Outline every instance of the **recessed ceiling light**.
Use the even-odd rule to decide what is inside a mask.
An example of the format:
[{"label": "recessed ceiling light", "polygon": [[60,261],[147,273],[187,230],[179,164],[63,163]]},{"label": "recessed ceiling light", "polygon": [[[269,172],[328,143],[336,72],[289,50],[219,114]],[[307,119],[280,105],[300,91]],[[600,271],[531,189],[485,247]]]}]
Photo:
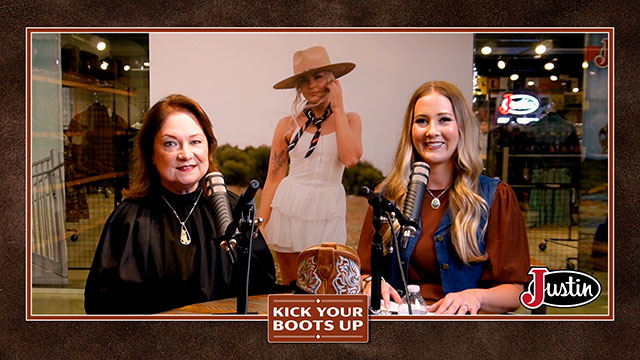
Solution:
[{"label": "recessed ceiling light", "polygon": [[545,64],[544,67],[547,70],[551,70],[555,68],[555,65],[551,62],[549,62]]},{"label": "recessed ceiling light", "polygon": [[97,43],[96,48],[100,51],[102,51],[106,49],[106,43],[101,41]]},{"label": "recessed ceiling light", "polygon": [[543,54],[547,51],[547,47],[545,45],[541,44],[535,48],[536,55],[537,54]]},{"label": "recessed ceiling light", "polygon": [[499,60],[497,64],[497,65],[499,69],[503,69],[507,66],[506,65],[505,61],[501,60]]},{"label": "recessed ceiling light", "polygon": [[519,79],[519,75],[517,74],[512,74],[510,77],[511,80],[514,81],[518,80]]},{"label": "recessed ceiling light", "polygon": [[558,79],[559,78],[555,75],[551,75],[550,78],[551,81],[557,81]]},{"label": "recessed ceiling light", "polygon": [[488,46],[484,46],[481,50],[481,53],[485,55],[489,55],[492,51],[492,48]]}]

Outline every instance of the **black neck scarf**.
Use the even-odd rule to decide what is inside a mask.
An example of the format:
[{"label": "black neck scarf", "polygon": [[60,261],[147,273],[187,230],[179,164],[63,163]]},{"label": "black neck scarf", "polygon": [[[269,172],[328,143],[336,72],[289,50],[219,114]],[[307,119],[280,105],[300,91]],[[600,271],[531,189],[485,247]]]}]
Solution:
[{"label": "black neck scarf", "polygon": [[328,105],[322,116],[316,119],[310,107],[302,111],[308,119],[303,127],[295,134],[288,147],[288,153],[295,147],[303,133],[310,125],[312,122],[316,127],[317,129],[312,139],[308,150],[305,156],[305,158],[309,157],[314,151],[320,136],[321,130],[321,126],[322,122],[328,118],[332,113],[330,105]]}]

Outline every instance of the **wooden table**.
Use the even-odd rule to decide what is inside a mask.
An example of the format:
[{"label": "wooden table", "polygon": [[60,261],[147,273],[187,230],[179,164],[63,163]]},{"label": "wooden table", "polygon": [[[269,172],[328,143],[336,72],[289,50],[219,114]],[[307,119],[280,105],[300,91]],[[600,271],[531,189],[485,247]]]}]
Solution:
[{"label": "wooden table", "polygon": [[[175,309],[164,312],[161,314],[187,314],[191,315],[196,314],[237,314],[237,303],[236,298],[229,298],[227,299],[215,300],[206,302],[188,305]],[[248,312],[254,314],[267,315],[268,295],[264,294],[265,295],[255,295],[249,296],[248,307]]]},{"label": "wooden table", "polygon": [[[206,302],[188,305],[161,313],[162,315],[166,314],[173,315],[213,315],[228,314],[230,315],[237,314],[237,305],[236,298],[230,298],[226,299],[216,300]],[[268,315],[268,294],[264,294],[262,295],[255,295],[249,296],[248,307],[248,314]],[[389,316],[391,320],[395,315],[388,314],[383,316]],[[481,312],[479,314],[487,315],[491,315],[491,313]],[[428,305],[432,305],[434,301],[427,301]]]}]

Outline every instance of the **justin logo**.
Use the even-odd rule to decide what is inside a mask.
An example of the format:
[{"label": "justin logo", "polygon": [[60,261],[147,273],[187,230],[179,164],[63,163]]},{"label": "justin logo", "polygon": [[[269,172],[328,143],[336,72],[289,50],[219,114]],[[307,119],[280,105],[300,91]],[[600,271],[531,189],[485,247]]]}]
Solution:
[{"label": "justin logo", "polygon": [[503,99],[499,108],[498,109],[499,113],[503,115],[513,114],[514,115],[524,115],[529,114],[536,111],[539,107],[539,100],[535,97],[531,95],[525,94],[515,94],[507,93],[503,95]]},{"label": "justin logo", "polygon": [[562,270],[550,271],[545,267],[532,267],[528,274],[532,275],[533,279],[529,284],[527,290],[520,295],[520,301],[523,306],[528,309],[536,309],[543,305],[554,307],[566,308],[583,306],[595,300],[601,294],[601,286],[597,279],[590,275],[583,272],[568,270]]},{"label": "justin logo", "polygon": [[597,66],[601,68],[606,68],[608,65],[609,60],[608,55],[608,38],[605,38],[600,41],[604,44],[603,45],[599,53],[600,54],[595,57],[594,61]]}]

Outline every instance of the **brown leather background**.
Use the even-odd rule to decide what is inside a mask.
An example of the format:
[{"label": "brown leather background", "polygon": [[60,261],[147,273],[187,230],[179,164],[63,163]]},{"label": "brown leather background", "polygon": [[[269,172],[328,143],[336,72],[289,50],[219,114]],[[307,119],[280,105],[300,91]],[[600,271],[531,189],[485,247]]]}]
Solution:
[{"label": "brown leather background", "polygon": [[[494,0],[446,1],[373,0],[360,2],[314,1],[260,1],[255,5],[240,0],[196,1],[153,1],[103,2],[68,0],[64,1],[3,1],[0,6],[3,32],[0,38],[0,68],[2,72],[2,93],[0,106],[2,151],[0,191],[2,202],[0,214],[0,359],[61,358],[198,358],[202,357],[237,358],[420,358],[561,358],[565,359],[632,358],[639,353],[638,266],[640,238],[637,219],[640,196],[638,170],[638,147],[640,143],[638,87],[640,83],[639,59],[638,10],[631,1],[585,1],[579,2],[547,0],[520,3],[515,8]],[[377,27],[504,26],[615,26],[616,123],[614,132],[616,157],[615,276],[615,321],[464,322],[371,322],[369,344],[267,344],[267,322],[157,322],[101,321],[25,322],[25,26],[118,26],[122,27],[171,26],[336,26]]]}]

